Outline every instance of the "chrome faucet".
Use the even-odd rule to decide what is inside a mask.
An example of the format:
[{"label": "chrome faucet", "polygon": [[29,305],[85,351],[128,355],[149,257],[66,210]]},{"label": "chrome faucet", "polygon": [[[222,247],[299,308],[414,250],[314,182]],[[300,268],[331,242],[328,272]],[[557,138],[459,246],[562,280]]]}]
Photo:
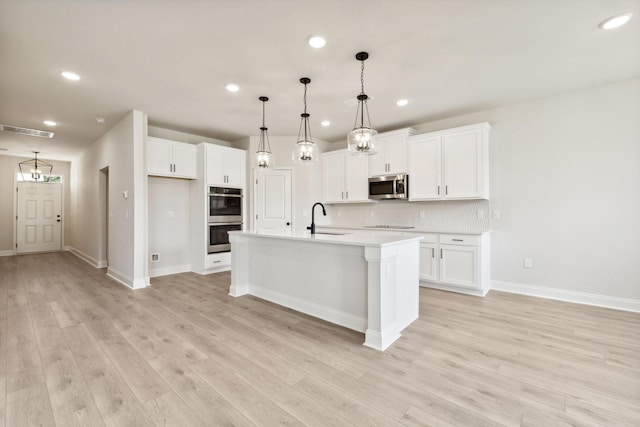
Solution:
[{"label": "chrome faucet", "polygon": [[326,216],[326,212],[325,208],[323,204],[319,202],[317,202],[313,205],[312,210],[312,222],[310,226],[306,228],[311,231],[311,234],[315,234],[315,220],[314,218],[315,208],[318,204],[322,209],[323,215]]}]

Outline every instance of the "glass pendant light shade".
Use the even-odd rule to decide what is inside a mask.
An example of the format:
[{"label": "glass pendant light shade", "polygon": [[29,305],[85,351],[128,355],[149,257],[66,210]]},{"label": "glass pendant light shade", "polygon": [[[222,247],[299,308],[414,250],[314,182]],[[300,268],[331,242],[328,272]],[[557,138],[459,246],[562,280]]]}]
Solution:
[{"label": "glass pendant light shade", "polygon": [[260,128],[260,137],[257,150],[255,156],[256,163],[259,168],[268,168],[273,167],[274,162],[274,158],[271,152],[270,144],[268,136],[268,129],[265,125],[265,104],[269,99],[268,97],[262,96],[258,98],[262,103],[262,113],[263,111],[262,120],[262,125]]},{"label": "glass pendant light shade", "polygon": [[351,155],[373,155],[377,153],[376,135],[379,133],[371,127],[367,102],[369,98],[364,92],[364,62],[368,57],[368,52],[360,52],[356,55],[356,59],[361,62],[361,93],[357,96],[358,104],[354,129],[347,134],[348,150]]},{"label": "glass pendant light shade", "polygon": [[301,118],[297,143],[292,154],[292,159],[295,164],[307,164],[319,161],[319,153],[316,145],[312,139],[309,120],[310,114],[307,113],[307,104],[306,100],[307,90],[307,85],[312,81],[308,78],[304,77],[299,80],[304,86],[304,112],[300,115]]}]

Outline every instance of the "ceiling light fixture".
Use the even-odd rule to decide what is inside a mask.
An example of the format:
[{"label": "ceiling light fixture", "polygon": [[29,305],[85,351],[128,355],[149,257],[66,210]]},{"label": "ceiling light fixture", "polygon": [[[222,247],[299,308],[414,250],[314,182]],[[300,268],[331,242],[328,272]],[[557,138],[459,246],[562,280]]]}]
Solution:
[{"label": "ceiling light fixture", "polygon": [[407,105],[409,101],[406,99],[401,99],[396,102],[397,107],[398,106],[405,106]]},{"label": "ceiling light fixture", "polygon": [[240,88],[239,85],[238,85],[234,83],[229,83],[225,85],[226,90],[230,92],[238,92]]},{"label": "ceiling light fixture", "polygon": [[[39,152],[34,150],[35,158],[25,161],[19,163],[19,169],[24,181],[24,174],[23,167],[28,168],[31,175],[31,177],[34,181],[38,181],[42,177],[44,182],[44,175],[50,176],[52,171],[53,166],[47,162],[40,160],[39,163],[37,156]],[[43,174],[41,168],[49,168],[48,174]]]},{"label": "ceiling light fixture", "polygon": [[326,44],[326,40],[324,36],[320,35],[312,35],[308,37],[308,44],[312,47],[318,49],[324,47]]},{"label": "ceiling light fixture", "polygon": [[106,123],[106,119],[101,117],[97,117],[96,120],[96,122],[100,124],[104,124]]},{"label": "ceiling light fixture", "polygon": [[55,126],[58,124],[54,121],[50,120],[47,120],[43,121],[44,124],[48,126]]},{"label": "ceiling light fixture", "polygon": [[[351,155],[372,155],[377,153],[375,136],[379,133],[371,127],[367,103],[368,97],[364,91],[364,62],[369,56],[367,52],[358,52],[355,57],[361,64],[361,92],[357,97],[358,104],[356,118],[353,130],[348,133],[348,150]],[[366,124],[365,121],[365,110],[366,112]]]},{"label": "ceiling light fixture", "polygon": [[265,96],[260,96],[259,99],[262,103],[262,125],[260,128],[260,137],[258,145],[258,149],[256,152],[256,160],[258,167],[263,168],[268,168],[273,166],[273,158],[270,146],[268,135],[268,129],[265,125],[265,103],[270,99]]},{"label": "ceiling light fixture", "polygon": [[321,122],[321,124],[323,127],[327,127],[330,126],[331,122],[329,120],[325,120]]},{"label": "ceiling light fixture", "polygon": [[317,162],[319,158],[317,147],[312,139],[309,120],[310,114],[307,113],[307,85],[311,82],[310,78],[304,77],[300,79],[300,83],[304,84],[304,95],[303,99],[304,105],[304,112],[300,115],[301,118],[297,143],[296,147],[293,152],[293,162],[299,164],[307,164],[311,162]]},{"label": "ceiling light fixture", "polygon": [[608,18],[602,22],[599,26],[605,30],[609,30],[617,28],[623,25],[629,21],[633,15],[632,13],[622,13]]},{"label": "ceiling light fixture", "polygon": [[63,77],[69,80],[74,81],[78,81],[80,78],[80,76],[74,72],[70,71],[63,71],[61,74]]}]

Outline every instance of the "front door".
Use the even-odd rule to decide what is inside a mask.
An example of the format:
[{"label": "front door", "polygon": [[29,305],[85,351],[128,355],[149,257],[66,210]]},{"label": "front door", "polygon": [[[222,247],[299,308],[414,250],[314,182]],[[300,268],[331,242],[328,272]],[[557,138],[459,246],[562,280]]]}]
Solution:
[{"label": "front door", "polygon": [[291,229],[292,208],[291,187],[291,170],[287,169],[270,169],[266,170],[261,170],[256,173],[256,215],[255,222],[257,231],[282,231]]},{"label": "front door", "polygon": [[61,208],[61,183],[46,183],[18,182],[17,229],[17,253],[25,253],[51,251],[57,251],[61,250],[62,213]]}]

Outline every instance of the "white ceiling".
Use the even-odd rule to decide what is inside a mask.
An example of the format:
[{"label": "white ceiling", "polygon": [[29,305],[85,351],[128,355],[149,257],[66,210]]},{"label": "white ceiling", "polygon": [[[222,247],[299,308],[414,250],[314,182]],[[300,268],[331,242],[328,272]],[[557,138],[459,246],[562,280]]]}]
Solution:
[{"label": "white ceiling", "polygon": [[[371,54],[365,65],[365,90],[374,99],[369,103],[372,126],[381,131],[640,76],[640,0],[185,0],[58,0],[54,1],[0,0],[0,123],[49,130],[41,121],[49,119],[59,122],[52,140],[0,132],[0,147],[15,155],[38,149],[45,158],[71,159],[132,109],[144,111],[153,125],[229,141],[259,133],[261,115],[260,95],[268,96],[267,123],[271,135],[297,135],[303,90],[299,77],[311,77],[308,98],[313,137],[333,142],[343,140],[355,121],[355,108],[344,104],[360,92],[360,65],[353,55],[363,49]],[[633,11],[634,17],[626,26],[612,31],[599,30],[598,24],[610,15]],[[322,33],[329,40],[323,49],[314,50],[305,43],[308,35]],[[83,76],[77,83],[61,79],[60,72],[69,69]],[[238,82],[242,90],[232,95],[223,88],[227,82]],[[398,98],[410,99],[406,108],[394,105]],[[318,124],[325,118],[333,123],[326,129]],[[107,118],[107,124],[97,124],[95,117]]]}]

